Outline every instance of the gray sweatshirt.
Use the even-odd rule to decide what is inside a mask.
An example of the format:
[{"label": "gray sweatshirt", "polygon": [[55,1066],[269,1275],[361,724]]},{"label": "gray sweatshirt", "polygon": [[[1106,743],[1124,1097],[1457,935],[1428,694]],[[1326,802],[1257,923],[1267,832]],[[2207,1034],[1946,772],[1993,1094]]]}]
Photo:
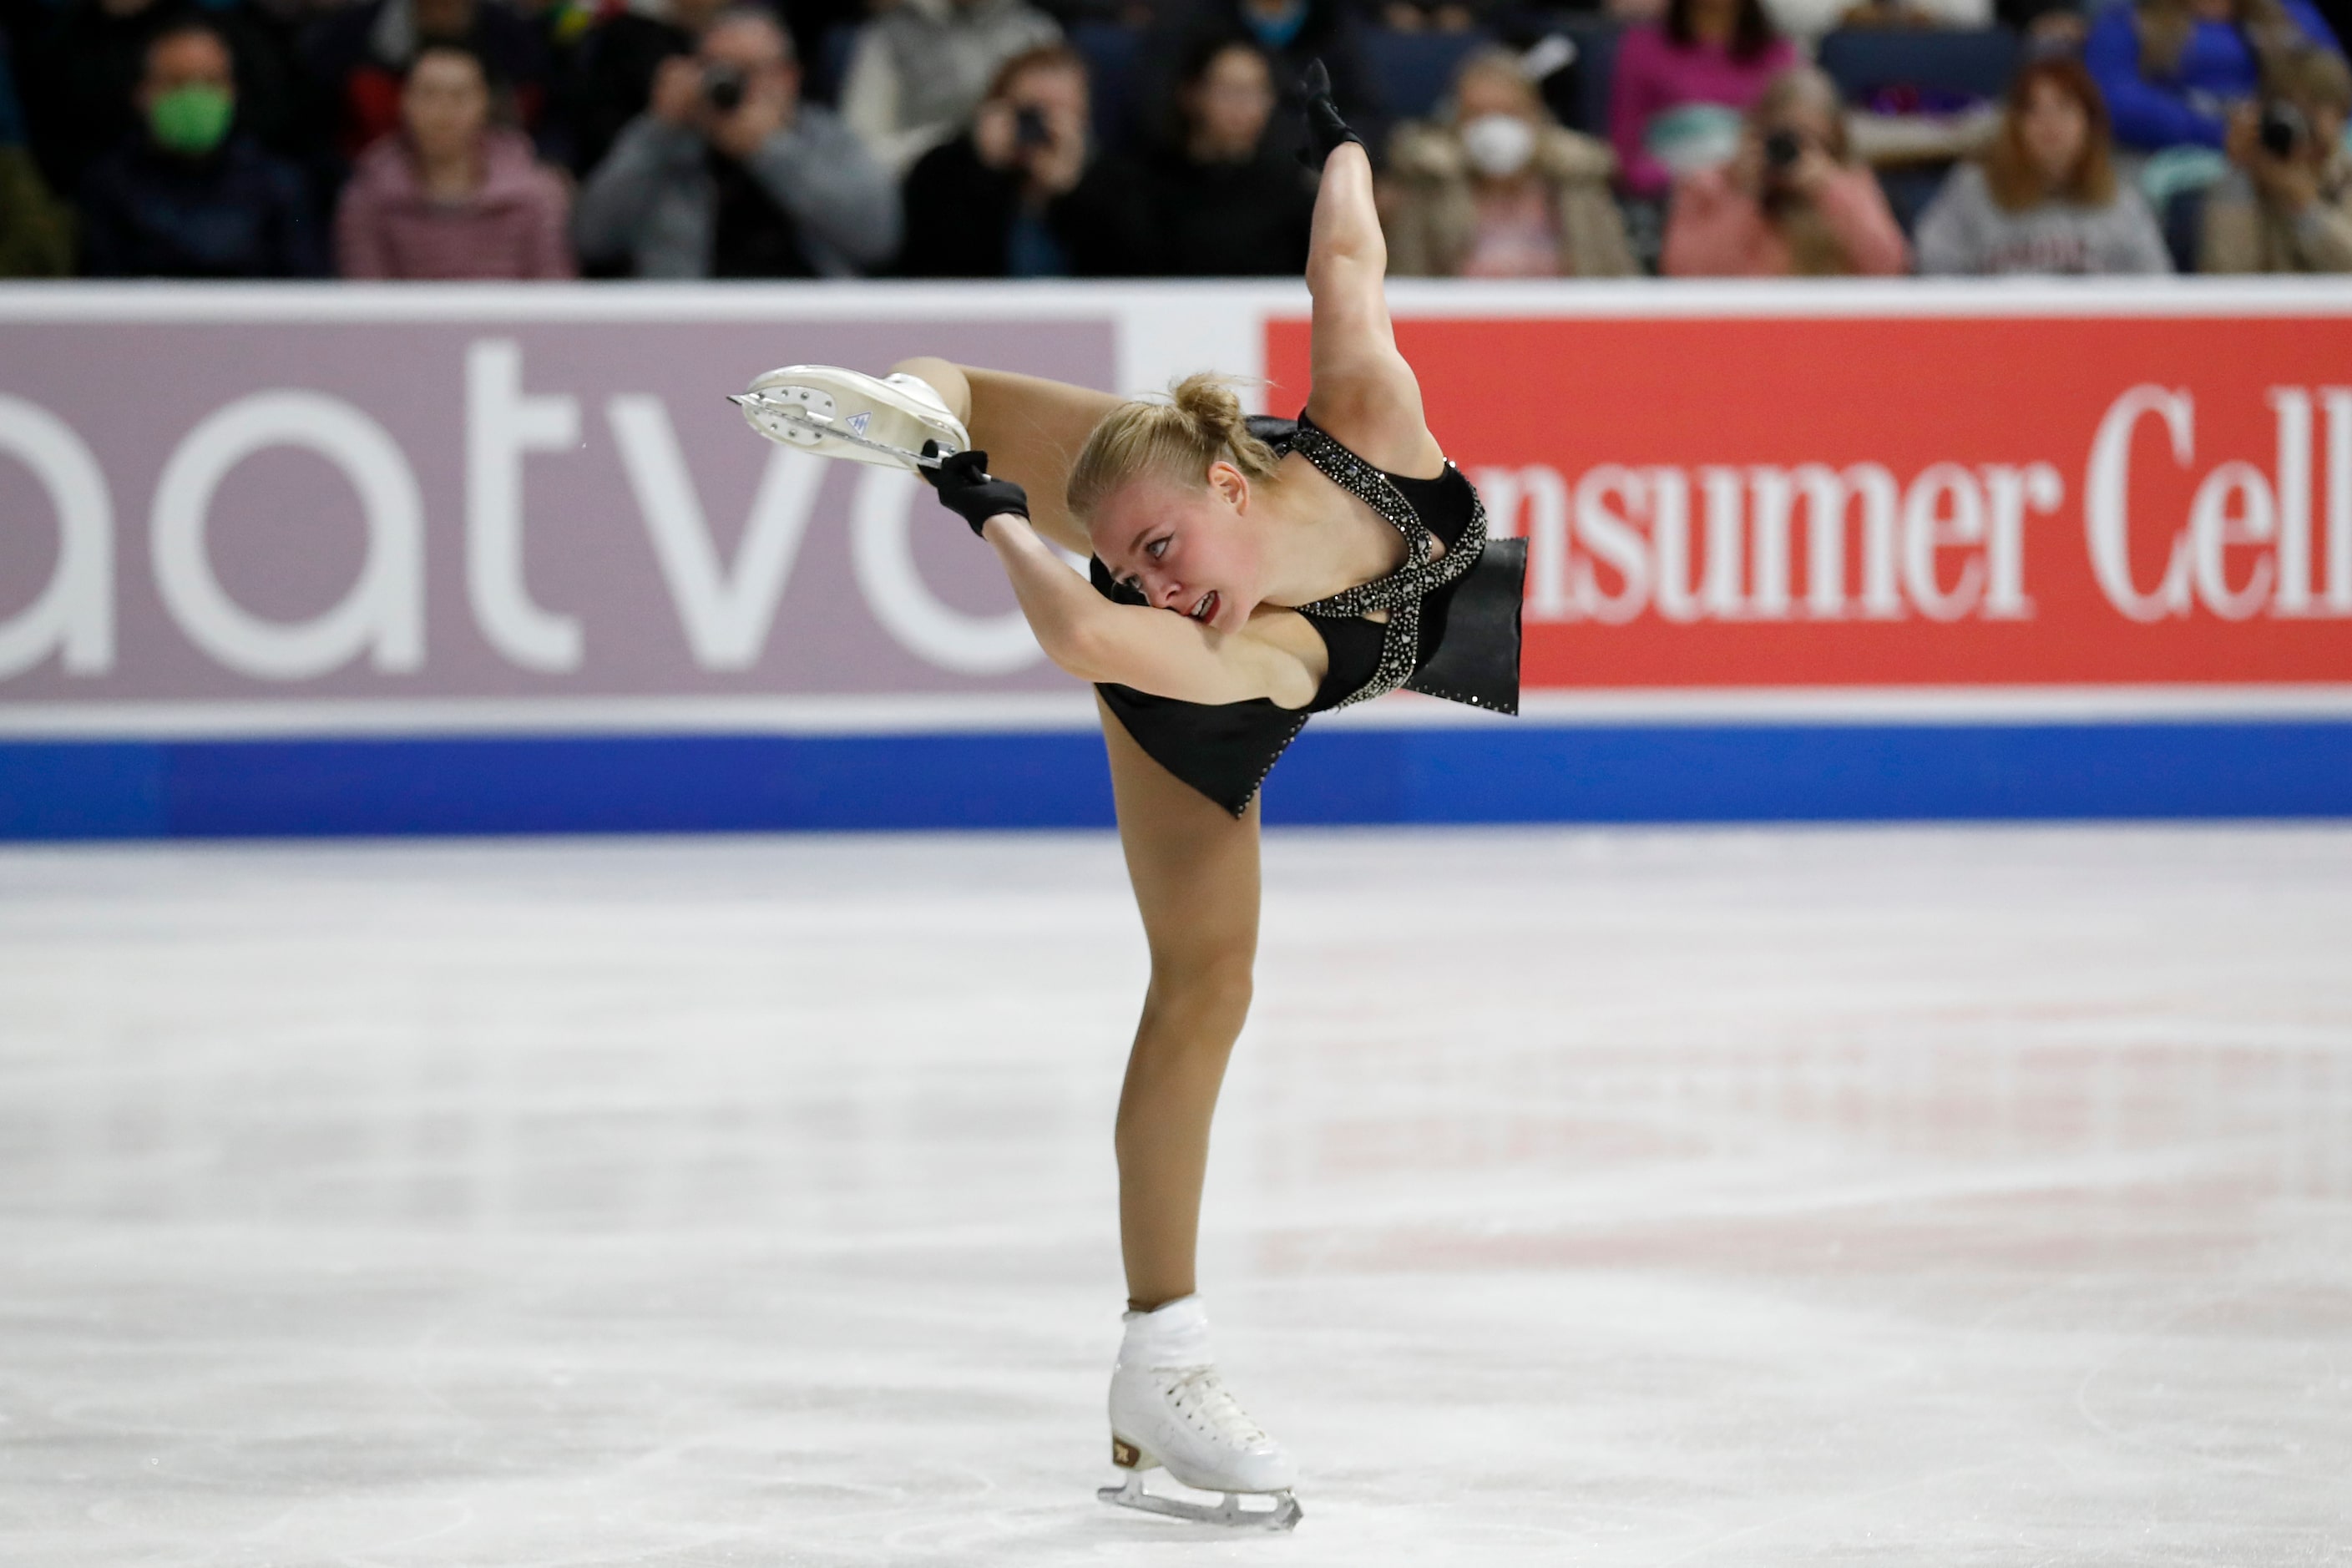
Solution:
[{"label": "gray sweatshirt", "polygon": [[[573,239],[583,261],[592,267],[626,261],[642,279],[697,279],[709,276],[715,232],[717,190],[705,164],[706,142],[697,132],[645,114],[630,122],[577,194],[572,215]],[[899,244],[901,217],[896,184],[842,122],[822,107],[803,103],[790,127],[769,137],[748,163],[751,173],[793,220],[803,251],[820,276],[846,277],[889,260]]]},{"label": "gray sweatshirt", "polygon": [[1059,26],[1025,0],[899,0],[862,27],[840,94],[841,116],[894,176],[903,175],[925,152],[957,134],[968,121],[1001,64],[1018,54],[1061,39]]},{"label": "gray sweatshirt", "polygon": [[1930,275],[2168,273],[2174,269],[2160,232],[2142,196],[2126,183],[2119,183],[2114,200],[2103,208],[2048,200],[2021,212],[2010,212],[1992,200],[1981,166],[1969,163],[1957,166],[1918,221],[1915,237],[1920,272]]}]

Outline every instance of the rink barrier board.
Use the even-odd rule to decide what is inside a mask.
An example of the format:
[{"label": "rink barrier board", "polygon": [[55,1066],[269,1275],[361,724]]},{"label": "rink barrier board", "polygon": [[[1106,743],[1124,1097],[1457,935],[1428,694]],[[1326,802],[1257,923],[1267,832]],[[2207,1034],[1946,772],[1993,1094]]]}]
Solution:
[{"label": "rink barrier board", "polygon": [[[1105,828],[1114,818],[1099,735],[1059,730],[949,735],[591,735],[41,741],[0,742],[0,837],[17,840],[593,833]],[[2001,724],[1638,724],[1472,730],[1338,728],[1305,734],[1269,780],[1264,814],[1270,826],[2324,817],[2352,815],[2352,720]]]},{"label": "rink barrier board", "polygon": [[[1307,300],[1298,283],[597,287],[0,287],[0,837],[1079,826],[1109,822],[1108,787],[1089,711],[1045,717],[1073,692],[1030,639],[1004,585],[908,476],[782,454],[750,437],[714,395],[781,357],[879,364],[919,351],[1131,391],[1206,366],[1266,378],[1245,393],[1278,412],[1304,385]],[[1496,531],[1528,540],[1525,721],[1458,731],[1378,704],[1317,724],[1270,782],[1272,823],[1891,820],[2352,816],[2352,295],[2326,279],[2120,283],[1396,284],[1391,302],[1447,447],[1487,491]],[[121,417],[122,385],[143,387],[140,419]]]}]

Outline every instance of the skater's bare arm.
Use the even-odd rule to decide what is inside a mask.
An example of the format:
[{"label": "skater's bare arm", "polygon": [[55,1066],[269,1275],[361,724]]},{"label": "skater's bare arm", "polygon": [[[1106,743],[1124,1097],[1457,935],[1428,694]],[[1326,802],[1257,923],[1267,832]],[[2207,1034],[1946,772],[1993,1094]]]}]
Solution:
[{"label": "skater's bare arm", "polygon": [[982,535],[994,548],[1040,645],[1059,668],[1087,681],[1118,683],[1157,695],[1203,703],[1225,703],[1266,697],[1285,708],[1301,708],[1313,700],[1322,671],[1308,665],[1322,646],[1310,628],[1282,624],[1299,620],[1288,615],[1260,617],[1238,632],[1219,632],[1171,611],[1108,601],[1051,550],[1024,518],[1006,514],[987,520]]},{"label": "skater's bare arm", "polygon": [[1426,427],[1418,382],[1396,345],[1384,292],[1387,252],[1375,206],[1370,163],[1362,147],[1349,142],[1333,149],[1324,165],[1314,216],[1307,279],[1312,298],[1311,366],[1313,384],[1306,410],[1318,426],[1375,466],[1413,477],[1434,477],[1444,471],[1444,453]]}]

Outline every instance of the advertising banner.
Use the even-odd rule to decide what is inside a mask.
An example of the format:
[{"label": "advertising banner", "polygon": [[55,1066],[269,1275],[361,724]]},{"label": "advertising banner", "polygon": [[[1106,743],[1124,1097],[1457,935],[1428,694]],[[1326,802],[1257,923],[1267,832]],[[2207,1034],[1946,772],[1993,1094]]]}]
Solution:
[{"label": "advertising banner", "polygon": [[[2352,682],[2352,315],[2295,319],[2178,316],[2002,319],[1731,317],[1689,320],[1404,319],[1397,330],[1441,441],[1486,494],[1496,530],[1530,540],[1527,677],[1550,689],[2281,683]],[[1270,323],[1267,365],[1285,412],[1307,384],[1307,326],[1296,319]]]},{"label": "advertising banner", "polygon": [[742,321],[289,321],[0,323],[0,703],[20,718],[55,705],[180,704],[296,698],[317,702],[835,696],[1067,688],[1042,658],[1000,574],[908,472],[820,459],[761,440],[721,395],[788,360],[873,366],[923,351],[1094,385],[1111,384],[1115,331],[1110,318],[922,322],[864,316],[856,310]]},{"label": "advertising banner", "polygon": [[[906,473],[814,458],[761,441],[722,397],[770,366],[807,360],[878,372],[919,353],[1136,394],[1202,368],[1237,374],[1268,411],[1295,412],[1307,391],[1309,300],[1298,284],[403,288],[0,288],[0,837],[1105,826],[1112,812],[1091,693],[1044,659],[992,557]],[[1270,823],[2336,815],[2352,812],[2352,296],[2329,284],[2069,287],[1393,285],[1396,328],[1440,439],[1486,494],[1496,531],[1528,539],[1524,714],[1509,720],[1402,693],[1316,720],[1266,784]]]}]

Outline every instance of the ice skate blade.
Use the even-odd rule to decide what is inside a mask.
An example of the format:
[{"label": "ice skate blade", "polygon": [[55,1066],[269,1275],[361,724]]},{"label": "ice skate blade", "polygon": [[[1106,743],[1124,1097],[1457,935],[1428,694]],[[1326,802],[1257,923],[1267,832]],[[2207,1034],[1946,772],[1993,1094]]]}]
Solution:
[{"label": "ice skate blade", "polygon": [[[1129,1471],[1122,1486],[1098,1488],[1097,1499],[1108,1503],[1187,1521],[1227,1528],[1286,1531],[1293,1529],[1303,1516],[1302,1507],[1289,1491],[1263,1494],[1225,1493],[1222,1504],[1209,1505],[1156,1495],[1144,1488],[1141,1471]],[[1266,1508],[1244,1508],[1242,1498],[1257,1495],[1267,1497],[1273,1506]]]},{"label": "ice skate blade", "polygon": [[771,441],[812,450],[821,455],[911,469],[938,468],[940,460],[867,437],[835,422],[832,417],[833,405],[830,397],[798,387],[777,391],[728,395],[728,400],[740,407],[751,426]]}]

